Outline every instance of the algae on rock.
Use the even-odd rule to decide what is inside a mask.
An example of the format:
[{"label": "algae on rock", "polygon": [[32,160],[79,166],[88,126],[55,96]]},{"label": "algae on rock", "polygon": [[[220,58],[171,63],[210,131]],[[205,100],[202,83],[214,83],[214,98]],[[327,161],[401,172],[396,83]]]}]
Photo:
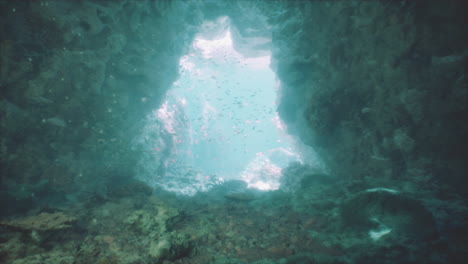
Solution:
[{"label": "algae on rock", "polygon": [[131,226],[140,235],[145,237],[146,242],[148,245],[148,251],[149,255],[158,260],[167,259],[175,259],[189,254],[191,250],[191,240],[189,235],[187,234],[175,231],[170,231],[168,227],[169,222],[179,215],[178,210],[167,206],[156,199],[151,199],[152,209],[148,209],[134,210],[124,221],[124,223]]}]

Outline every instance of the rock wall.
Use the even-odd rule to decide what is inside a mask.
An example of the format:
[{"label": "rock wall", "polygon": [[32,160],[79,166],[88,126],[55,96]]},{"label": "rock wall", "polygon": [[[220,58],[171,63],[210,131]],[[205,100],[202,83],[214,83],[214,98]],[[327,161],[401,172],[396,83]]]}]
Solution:
[{"label": "rock wall", "polygon": [[188,3],[176,1],[117,1],[113,2],[93,1],[5,1],[0,4],[1,65],[0,78],[1,95],[0,102],[0,127],[1,149],[0,156],[1,178],[0,183],[6,197],[18,198],[20,191],[39,195],[47,189],[47,194],[104,188],[105,183],[113,179],[131,177],[138,154],[130,148],[130,142],[139,132],[143,125],[142,121],[150,110],[157,108],[165,92],[177,77],[179,57],[189,45],[201,20],[199,12]]},{"label": "rock wall", "polygon": [[354,180],[365,180],[368,185],[388,184],[411,191],[436,185],[456,187],[460,192],[465,192],[467,169],[467,144],[468,126],[466,122],[468,95],[466,81],[468,46],[466,19],[463,11],[467,6],[457,1],[442,2],[412,1],[316,1],[312,2],[297,2],[285,11],[273,27],[274,66],[282,82],[282,96],[278,111],[288,125],[291,133],[299,135],[306,143],[316,148],[327,162],[332,172],[343,178]]}]

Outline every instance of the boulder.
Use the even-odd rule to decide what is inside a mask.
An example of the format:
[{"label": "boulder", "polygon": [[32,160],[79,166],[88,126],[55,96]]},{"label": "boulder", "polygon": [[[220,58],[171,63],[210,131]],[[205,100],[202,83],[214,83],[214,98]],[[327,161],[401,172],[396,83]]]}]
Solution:
[{"label": "boulder", "polygon": [[419,200],[414,199],[394,190],[383,188],[376,188],[360,192],[351,197],[342,204],[340,210],[340,214],[343,228],[349,230],[360,232],[367,232],[372,239],[376,240],[387,234],[391,234],[400,238],[404,237],[419,241],[427,241],[437,237],[436,224],[432,214],[423,206]]}]

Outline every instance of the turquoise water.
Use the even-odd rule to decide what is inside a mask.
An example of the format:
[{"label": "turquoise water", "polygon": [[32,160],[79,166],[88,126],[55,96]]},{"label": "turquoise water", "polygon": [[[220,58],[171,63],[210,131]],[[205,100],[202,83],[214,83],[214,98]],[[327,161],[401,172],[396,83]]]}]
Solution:
[{"label": "turquoise water", "polygon": [[[243,180],[252,188],[267,190],[278,189],[281,169],[287,167],[291,161],[303,162],[292,138],[288,135],[285,127],[276,110],[278,80],[270,66],[271,55],[256,57],[246,57],[238,52],[233,47],[230,29],[212,41],[199,38],[195,39],[189,53],[180,59],[180,76],[168,92],[162,107],[154,111],[154,118],[147,122],[162,122],[165,131],[171,135],[171,140],[174,144],[167,162],[168,174],[172,173],[171,169],[177,171],[180,180],[176,183],[172,178],[170,182],[180,187],[169,187],[163,178],[159,180],[158,185],[165,186],[167,190],[193,195],[197,190],[191,182],[187,183],[176,168],[195,171],[200,179],[200,191],[208,188],[206,178],[215,179],[220,182],[228,180]],[[155,141],[149,148],[162,153],[163,148]],[[143,176],[147,178],[158,177],[156,171],[152,171]]]}]

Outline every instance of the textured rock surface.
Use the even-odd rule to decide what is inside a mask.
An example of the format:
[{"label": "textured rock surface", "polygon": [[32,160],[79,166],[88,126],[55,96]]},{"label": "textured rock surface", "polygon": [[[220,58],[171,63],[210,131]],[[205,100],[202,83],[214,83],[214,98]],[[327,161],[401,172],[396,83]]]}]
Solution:
[{"label": "textured rock surface", "polygon": [[297,134],[305,141],[318,149],[334,173],[344,177],[356,179],[364,178],[393,181],[412,181],[419,182],[410,188],[418,189],[421,182],[436,181],[457,188],[459,192],[466,192],[466,165],[467,123],[462,120],[467,116],[466,55],[467,41],[466,20],[458,2],[450,0],[447,4],[418,1],[409,2],[347,1],[319,2],[310,3],[302,2],[290,10],[292,19],[273,28],[273,43],[277,72],[282,82],[282,97],[279,109],[281,116],[288,124],[291,132]]},{"label": "textured rock surface", "polygon": [[130,142],[137,134],[148,111],[156,108],[167,88],[176,79],[179,56],[195,32],[189,21],[198,22],[197,17],[189,3],[150,1],[105,3],[98,1],[71,2],[55,1],[31,1],[13,2],[1,2],[1,75],[0,84],[2,89],[0,135],[2,139],[1,164],[1,186],[36,184],[42,178],[53,178],[48,183],[49,190],[64,191],[97,188],[113,177],[132,177],[137,153],[130,148]]},{"label": "textured rock surface", "polygon": [[42,213],[38,215],[34,216],[30,216],[18,219],[14,219],[9,221],[4,221],[0,222],[0,225],[2,225],[27,231],[42,231],[62,229],[71,227],[70,223],[75,222],[76,218],[72,216],[67,215],[61,212],[55,213]]}]

